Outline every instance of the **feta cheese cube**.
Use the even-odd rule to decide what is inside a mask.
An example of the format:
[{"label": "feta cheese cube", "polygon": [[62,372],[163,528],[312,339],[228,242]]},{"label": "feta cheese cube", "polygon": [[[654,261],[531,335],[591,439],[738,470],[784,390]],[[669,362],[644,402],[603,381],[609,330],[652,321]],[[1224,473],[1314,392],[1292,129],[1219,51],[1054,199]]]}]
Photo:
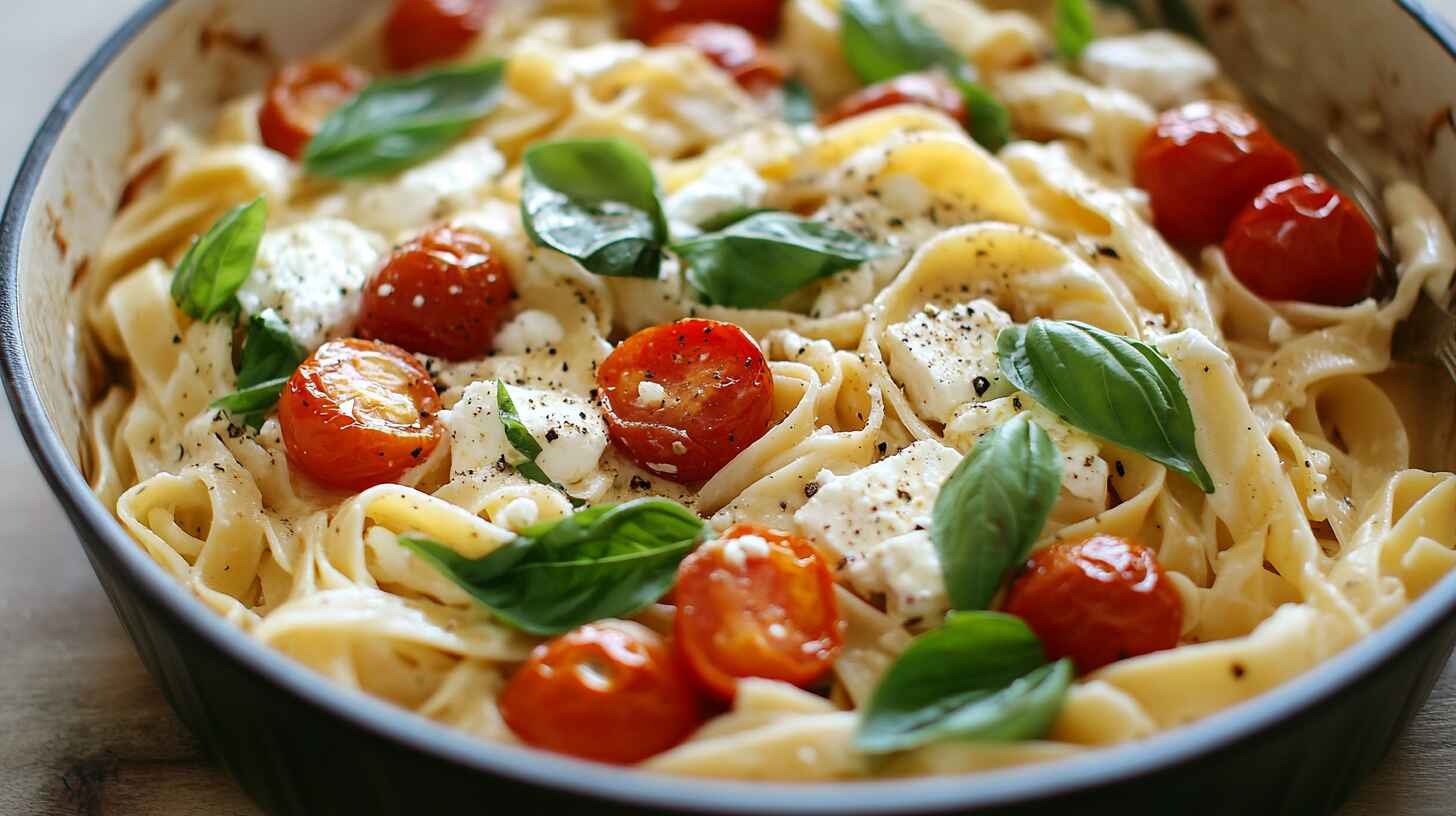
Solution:
[{"label": "feta cheese cube", "polygon": [[955,417],[957,409],[968,403],[995,398],[1009,389],[1001,374],[997,353],[997,339],[1001,331],[1013,325],[1010,316],[988,300],[978,299],[946,308],[929,305],[906,321],[890,326],[882,340],[891,374],[904,388],[918,414],[927,421],[948,423]]},{"label": "feta cheese cube", "polygon": [[[554,480],[568,486],[583,481],[595,473],[608,442],[607,429],[596,408],[587,399],[572,394],[510,385],[510,394],[522,420],[543,449],[536,463]],[[506,438],[497,407],[496,384],[492,381],[474,383],[466,388],[460,401],[451,409],[440,414],[452,437],[452,470],[455,476],[471,472],[490,473],[504,457],[506,463],[517,463],[523,459]]]},{"label": "feta cheese cube", "polygon": [[350,182],[343,192],[343,211],[351,221],[398,239],[449,217],[478,203],[506,169],[506,161],[488,137],[464,140],[439,156],[384,181]]}]

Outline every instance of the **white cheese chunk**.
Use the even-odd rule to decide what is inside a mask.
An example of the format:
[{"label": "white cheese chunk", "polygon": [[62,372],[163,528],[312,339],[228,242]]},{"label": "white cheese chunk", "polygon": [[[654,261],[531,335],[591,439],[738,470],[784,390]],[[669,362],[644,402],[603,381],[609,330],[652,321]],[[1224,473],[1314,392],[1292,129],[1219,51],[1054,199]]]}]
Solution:
[{"label": "white cheese chunk", "polygon": [[1130,35],[1097,39],[1085,51],[1082,60],[1082,70],[1087,77],[1099,84],[1122,89],[1142,98],[1156,108],[1167,108],[1206,97],[1206,86],[1218,76],[1218,64],[1211,54],[1192,40],[1167,31],[1150,31]]},{"label": "white cheese chunk", "polygon": [[1012,325],[1011,317],[988,300],[979,299],[947,308],[928,306],[904,322],[889,326],[884,339],[890,373],[905,389],[918,414],[927,421],[946,423],[953,419],[958,408],[973,401],[993,398],[1007,392],[997,357],[997,339],[1001,331]]},{"label": "white cheese chunk", "polygon": [[389,180],[349,183],[344,192],[346,213],[350,220],[395,238],[423,229],[479,202],[495,180],[504,173],[507,163],[489,138],[475,138],[461,142],[436,158],[409,169]]},{"label": "white cheese chunk", "polygon": [[[800,532],[840,559],[839,572],[862,597],[885,596],[888,611],[902,620],[935,616],[935,611],[949,606],[933,547],[927,546],[933,506],[941,487],[962,459],[956,451],[935,441],[920,441],[893,456],[861,470],[825,481],[794,517]],[[923,533],[923,540],[905,537]]]},{"label": "white cheese chunk", "polygon": [[508,355],[520,355],[550,348],[562,342],[565,336],[564,329],[558,320],[549,313],[538,310],[528,310],[522,312],[502,327],[495,339],[494,347],[497,354]]},{"label": "white cheese chunk", "polygon": [[717,218],[738,210],[761,207],[768,191],[767,185],[754,169],[742,160],[734,158],[713,164],[702,177],[688,184],[667,198],[664,204],[665,213],[671,221],[697,228]]},{"label": "white cheese chunk", "polygon": [[326,340],[349,332],[358,315],[362,288],[380,262],[387,247],[383,239],[344,221],[329,218],[304,222],[263,236],[254,270],[236,296],[245,314],[252,315],[272,307],[287,324],[293,337],[305,350],[311,351]]},{"label": "white cheese chunk", "polygon": [[[593,475],[607,446],[607,429],[595,407],[587,399],[570,394],[510,385],[510,395],[522,420],[543,449],[536,463],[552,479],[568,486],[583,481]],[[474,383],[466,388],[460,401],[450,410],[441,415],[451,435],[452,453],[452,470],[457,477],[472,471],[488,472],[504,460],[511,465],[523,459],[506,438],[497,407],[496,384],[492,381]]]}]

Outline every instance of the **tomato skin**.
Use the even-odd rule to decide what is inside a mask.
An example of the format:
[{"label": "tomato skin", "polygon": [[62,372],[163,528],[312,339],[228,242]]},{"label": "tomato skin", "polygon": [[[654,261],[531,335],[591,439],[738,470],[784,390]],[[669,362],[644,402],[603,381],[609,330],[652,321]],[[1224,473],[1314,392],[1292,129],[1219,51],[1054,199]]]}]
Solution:
[{"label": "tomato skin", "polygon": [[966,122],[967,112],[965,97],[941,71],[928,71],[919,73],[907,74],[866,87],[846,98],[823,116],[821,124],[826,126],[876,110],[899,105],[914,104],[941,111],[958,122]]},{"label": "tomato skin", "polygon": [[1150,550],[1120,537],[1101,535],[1084,541],[1057,543],[1035,554],[1009,590],[1003,611],[1022,618],[1042,641],[1050,660],[1072,657],[1080,672],[1090,672],[1119,660],[1177,647],[1184,617],[1181,598]]},{"label": "tomato skin", "polygon": [[652,46],[685,45],[698,51],[731,76],[740,86],[753,93],[761,93],[783,85],[788,73],[788,67],[765,48],[762,42],[743,27],[723,23],[705,22],[677,25],[665,30],[652,40]]},{"label": "tomato skin", "polygon": [[502,259],[485,236],[471,229],[440,226],[397,249],[365,288],[358,332],[361,337],[385,341],[415,352],[457,361],[473,359],[490,353],[495,337],[506,318],[514,295],[511,278]]},{"label": "tomato skin", "polygon": [[290,464],[326,487],[356,491],[394,481],[429,456],[440,440],[441,432],[436,415],[442,406],[426,369],[403,348],[355,338],[325,343],[301,365],[285,386],[277,410]]},{"label": "tomato skin", "polygon": [[[773,378],[766,359],[751,337],[737,325],[707,320],[691,319],[643,330],[624,341],[598,368],[597,379],[604,418],[613,442],[644,468],[671,480],[686,484],[705,481],[769,431],[774,416]],[[653,382],[667,392],[662,404],[640,403],[640,383]]]},{"label": "tomato skin", "polygon": [[467,50],[485,28],[495,4],[493,0],[397,0],[384,28],[385,52],[389,65],[396,70],[410,70],[458,56]]},{"label": "tomato skin", "polygon": [[[832,574],[812,546],[802,538],[749,525],[736,525],[682,561],[676,591],[675,643],[685,663],[703,687],[723,700],[732,701],[740,678],[758,677],[807,686],[822,678],[831,668],[843,643],[844,625],[838,609]],[[769,544],[765,555],[746,550],[742,559],[727,554],[732,541],[753,535]]]},{"label": "tomato skin", "polygon": [[1376,233],[1361,208],[1318,176],[1308,175],[1270,185],[1237,217],[1224,243],[1224,251],[1232,273],[1257,295],[1268,300],[1299,301],[1335,306],[1351,306],[1371,294],[1381,258]]},{"label": "tomato skin", "polygon": [[614,764],[634,764],[674,747],[688,737],[703,721],[701,700],[667,643],[649,629],[623,621],[600,621],[579,628],[536,649],[505,687],[498,703],[505,722],[526,744],[576,757]]},{"label": "tomato skin", "polygon": [[1167,239],[1186,248],[1198,248],[1222,242],[1232,221],[1266,186],[1299,174],[1300,164],[1296,156],[1263,127],[1253,115],[1227,104],[1199,102],[1162,113],[1151,136],[1142,145],[1135,164],[1135,183],[1149,193],[1156,225]]},{"label": "tomato skin", "polygon": [[635,0],[631,17],[631,35],[645,42],[651,42],[666,30],[681,23],[705,22],[723,22],[741,27],[760,37],[771,37],[778,31],[784,0],[670,0]]},{"label": "tomato skin", "polygon": [[370,81],[369,73],[347,64],[320,61],[294,63],[283,68],[271,80],[258,115],[258,123],[264,145],[296,161],[302,156],[308,144],[328,115],[361,91]]}]

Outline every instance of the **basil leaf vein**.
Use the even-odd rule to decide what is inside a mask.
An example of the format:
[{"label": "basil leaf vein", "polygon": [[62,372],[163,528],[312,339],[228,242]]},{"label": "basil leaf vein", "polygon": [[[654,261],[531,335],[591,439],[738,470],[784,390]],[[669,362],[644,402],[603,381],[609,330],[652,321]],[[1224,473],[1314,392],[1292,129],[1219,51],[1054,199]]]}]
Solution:
[{"label": "basil leaf vein", "polygon": [[741,308],[764,308],[812,282],[887,254],[887,249],[837,227],[784,212],[764,212],[736,222],[721,231],[674,244],[671,248],[682,260],[688,281],[704,303]]},{"label": "basil leaf vein", "polygon": [[265,414],[280,399],[282,388],[307,356],[294,340],[282,318],[271,308],[251,317],[241,356],[241,363],[237,377],[237,391],[214,402],[212,406],[242,418],[253,427],[261,426]]},{"label": "basil leaf vein", "polygon": [[631,615],[657,601],[672,587],[681,560],[712,534],[708,524],[687,508],[665,499],[648,498],[583,510],[561,520],[544,523],[525,530],[503,548],[481,559],[468,559],[436,541],[420,535],[401,535],[399,542],[429,562],[509,625],[536,636],[555,636],[592,621]]},{"label": "basil leaf vein", "polygon": [[569,494],[564,486],[550,478],[536,461],[544,450],[521,418],[504,381],[496,379],[498,412],[505,435],[512,446],[519,454],[525,457],[525,461],[513,465],[519,474],[533,482],[554,488],[566,495],[574,507],[584,506],[583,501]]},{"label": "basil leaf vein", "polygon": [[1008,572],[1025,559],[1045,525],[1059,494],[1062,468],[1059,452],[1046,432],[1023,414],[1017,416],[983,436],[942,487],[933,508],[931,533],[954,610],[978,610],[988,608]]},{"label": "basil leaf vein", "polygon": [[1049,731],[1060,711],[1074,673],[1070,660],[1047,664],[1041,643],[1021,619],[996,612],[955,612],[942,627],[917,638],[886,673],[866,709],[854,739],[855,749],[868,754],[892,753],[942,741],[1006,742],[1040,738]]},{"label": "basil leaf vein", "polygon": [[268,210],[265,199],[261,197],[252,202],[230,210],[190,247],[175,270],[171,287],[172,299],[183,312],[198,320],[209,320],[223,312],[236,311],[235,295],[252,273],[267,220]]},{"label": "basil leaf vein", "polygon": [[1215,492],[1213,481],[1198,455],[1195,422],[1181,380],[1166,359],[1153,347],[1079,322],[1036,319],[1028,325],[1005,329],[998,339],[998,357],[1007,379],[1068,422],[1092,434],[1138,452],[1186,476],[1207,493]]},{"label": "basil leaf vein", "polygon": [[1052,30],[1058,51],[1067,61],[1077,61],[1096,36],[1092,13],[1087,0],[1056,0]]},{"label": "basil leaf vein", "polygon": [[378,80],[327,117],[306,149],[302,162],[305,170],[316,175],[342,179],[395,173],[442,153],[496,107],[502,97],[506,61],[494,60],[476,65],[456,66],[398,79]]}]

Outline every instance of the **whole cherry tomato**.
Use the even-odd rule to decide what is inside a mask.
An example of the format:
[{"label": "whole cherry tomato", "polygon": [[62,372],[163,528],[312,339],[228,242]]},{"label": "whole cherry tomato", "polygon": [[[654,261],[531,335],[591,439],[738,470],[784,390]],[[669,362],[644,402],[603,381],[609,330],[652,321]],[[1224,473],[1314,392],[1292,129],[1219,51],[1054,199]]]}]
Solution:
[{"label": "whole cherry tomato", "polygon": [[965,97],[942,71],[930,71],[904,75],[866,87],[843,100],[823,117],[822,124],[828,125],[876,110],[894,106],[911,104],[931,108],[942,112],[959,122],[966,121],[967,111]]},{"label": "whole cherry tomato", "polygon": [[511,280],[504,263],[485,236],[471,229],[441,226],[398,248],[365,288],[358,332],[362,337],[390,342],[414,352],[459,361],[487,355],[510,307],[514,295]]},{"label": "whole cherry tomato", "polygon": [[398,70],[409,70],[458,56],[467,50],[485,28],[495,4],[493,0],[397,0],[384,28],[385,51],[389,65]]},{"label": "whole cherry tomato", "polygon": [[678,745],[702,723],[701,705],[696,690],[666,643],[650,629],[625,621],[602,621],[584,626],[535,649],[526,663],[511,678],[498,701],[505,723],[529,745],[581,758],[616,764],[637,763]]},{"label": "whole cherry tomato", "polygon": [[769,431],[774,415],[773,377],[764,354],[744,330],[730,323],[692,319],[644,330],[624,340],[598,368],[597,380],[605,419],[613,442],[646,469],[682,484],[706,480]]},{"label": "whole cherry tomato", "polygon": [[782,85],[788,74],[787,66],[765,48],[762,42],[746,29],[731,24],[708,22],[678,25],[664,31],[651,41],[654,46],[685,45],[697,50],[720,68],[732,76],[740,86],[754,93],[760,93]]},{"label": "whole cherry tomato", "polygon": [[761,37],[771,37],[778,31],[784,0],[667,0],[635,0],[631,23],[632,36],[650,43],[667,29],[682,23],[707,22],[721,22],[739,26]]},{"label": "whole cherry tomato", "polygon": [[1349,306],[1370,295],[1381,259],[1376,233],[1361,208],[1318,176],[1308,175],[1270,185],[1234,222],[1223,245],[1230,269],[1251,291],[1268,300],[1292,300],[1336,306]]},{"label": "whole cherry tomato", "polygon": [[410,354],[390,344],[354,339],[326,343],[301,365],[283,389],[279,404],[279,420],[290,464],[326,487],[355,491],[394,481],[433,452],[441,434],[436,415],[442,405],[428,373]]},{"label": "whole cherry tomato", "polygon": [[295,160],[299,159],[325,119],[335,110],[360,92],[369,82],[370,76],[361,69],[344,64],[320,61],[294,63],[284,68],[272,78],[258,116],[258,123],[263,141],[266,146]]},{"label": "whole cherry tomato", "polygon": [[1233,219],[1267,186],[1300,173],[1300,161],[1251,114],[1227,104],[1200,102],[1165,112],[1159,118],[1154,131],[1142,146],[1136,161],[1135,182],[1149,193],[1156,225],[1170,241],[1192,249],[1222,242]]},{"label": "whole cherry tomato", "polygon": [[1178,644],[1182,623],[1182,600],[1150,550],[1122,538],[1103,535],[1079,542],[1058,543],[1035,554],[1009,590],[1004,611],[1022,618],[1042,641],[1050,660],[1071,657],[1081,672],[1089,672],[1120,660],[1172,648]]},{"label": "whole cherry tomato", "polygon": [[722,538],[704,545],[681,563],[676,591],[675,642],[686,664],[704,687],[724,700],[733,700],[739,678],[759,677],[807,686],[828,673],[842,645],[843,633],[831,572],[810,544],[802,538],[743,524],[728,529]]}]

